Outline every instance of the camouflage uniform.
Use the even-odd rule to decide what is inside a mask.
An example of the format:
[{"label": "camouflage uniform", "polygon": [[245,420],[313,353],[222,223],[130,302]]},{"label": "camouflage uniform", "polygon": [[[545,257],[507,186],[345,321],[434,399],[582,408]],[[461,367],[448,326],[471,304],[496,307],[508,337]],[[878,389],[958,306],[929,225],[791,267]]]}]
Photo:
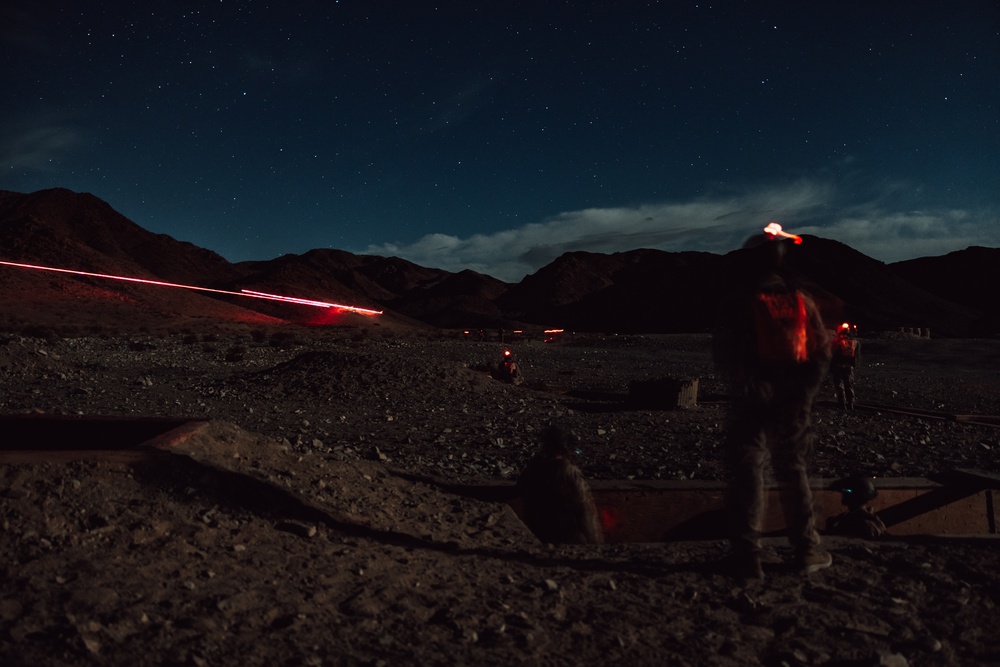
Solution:
[{"label": "camouflage uniform", "polygon": [[830,518],[827,523],[827,531],[836,534],[871,539],[880,537],[888,533],[884,521],[869,507],[863,506],[854,508],[840,515]]},{"label": "camouflage uniform", "polygon": [[833,354],[830,369],[830,374],[834,382],[837,402],[840,408],[850,410],[854,408],[855,398],[855,371],[858,362],[860,349],[860,342],[852,338],[847,332],[841,331],[833,341]]},{"label": "camouflage uniform", "polygon": [[591,490],[579,468],[572,461],[572,451],[579,443],[578,437],[572,431],[558,427],[550,427],[542,433],[542,447],[528,463],[518,480],[518,488],[521,494],[525,524],[542,542],[557,544],[599,544],[603,542],[603,534]]},{"label": "camouflage uniform", "polygon": [[524,381],[518,365],[512,360],[502,360],[497,367],[496,376],[503,381],[515,385],[521,385]]},{"label": "camouflage uniform", "polygon": [[794,291],[782,276],[775,271],[759,281],[751,292],[743,294],[725,310],[723,325],[712,339],[717,364],[731,377],[735,394],[734,409],[725,438],[725,452],[732,473],[727,498],[731,545],[735,557],[752,556],[760,575],[758,557],[765,504],[764,469],[769,458],[781,485],[779,494],[789,532],[788,536],[801,560],[819,547],[820,539],[815,524],[807,467],[813,453],[813,436],[811,428],[811,409],[829,366],[831,352],[827,330],[813,301],[803,293],[800,303],[804,304],[807,336],[803,361],[778,364],[761,361],[759,334],[751,306],[754,295],[762,291]]}]

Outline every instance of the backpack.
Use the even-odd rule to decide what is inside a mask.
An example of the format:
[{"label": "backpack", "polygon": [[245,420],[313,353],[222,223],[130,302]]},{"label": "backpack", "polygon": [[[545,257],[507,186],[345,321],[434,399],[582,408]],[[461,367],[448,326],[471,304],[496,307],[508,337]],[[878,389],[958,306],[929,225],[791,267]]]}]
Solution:
[{"label": "backpack", "polygon": [[758,360],[762,363],[770,365],[783,365],[806,362],[809,356],[809,321],[805,298],[799,290],[785,292],[758,292],[753,295],[753,312],[755,324]]},{"label": "backpack", "polygon": [[847,336],[838,335],[833,340],[833,354],[836,359],[843,361],[852,361],[855,356],[857,348],[857,342]]}]

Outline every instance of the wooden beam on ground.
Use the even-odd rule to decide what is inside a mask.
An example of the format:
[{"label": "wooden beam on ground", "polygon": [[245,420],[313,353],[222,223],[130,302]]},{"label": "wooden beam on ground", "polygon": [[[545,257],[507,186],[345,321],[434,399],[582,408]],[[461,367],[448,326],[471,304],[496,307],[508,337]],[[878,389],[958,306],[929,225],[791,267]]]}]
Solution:
[{"label": "wooden beam on ground", "polygon": [[[661,542],[726,538],[725,483],[706,481],[593,481],[591,485],[596,505],[605,525],[606,541],[610,543],[635,542]],[[870,505],[886,523],[890,535],[979,535],[996,533],[991,490],[964,485],[957,487],[947,486],[922,478],[876,479],[879,495]],[[839,491],[834,488],[834,480],[813,479],[811,483],[818,529],[823,533],[828,520],[846,511]],[[779,502],[777,486],[767,489],[767,507],[764,520],[764,534],[782,535],[786,527]],[[523,518],[523,510],[517,497],[507,502]]]}]

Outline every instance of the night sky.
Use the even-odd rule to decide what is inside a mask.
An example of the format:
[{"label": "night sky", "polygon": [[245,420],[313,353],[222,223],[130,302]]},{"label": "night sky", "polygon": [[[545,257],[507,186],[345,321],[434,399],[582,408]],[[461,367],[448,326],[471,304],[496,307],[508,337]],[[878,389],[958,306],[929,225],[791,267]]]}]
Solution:
[{"label": "night sky", "polygon": [[996,0],[728,2],[504,2],[176,0],[165,2],[5,0],[0,5],[0,189],[28,192],[57,186],[95,194],[142,227],[214,250],[232,261],[270,258],[325,247],[400,258],[453,271],[469,268],[514,282],[569,250],[612,252],[641,248],[726,252],[773,219],[792,231],[837,239],[883,262],[941,254],[973,245],[1000,246],[1000,4]]}]

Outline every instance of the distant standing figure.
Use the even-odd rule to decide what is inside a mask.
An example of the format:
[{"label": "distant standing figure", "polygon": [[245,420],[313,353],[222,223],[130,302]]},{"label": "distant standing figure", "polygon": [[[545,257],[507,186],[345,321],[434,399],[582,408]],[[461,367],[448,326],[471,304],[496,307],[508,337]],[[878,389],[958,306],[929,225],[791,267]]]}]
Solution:
[{"label": "distant standing figure", "polygon": [[542,432],[540,450],[528,463],[518,481],[518,487],[523,502],[525,523],[542,542],[557,544],[599,544],[603,542],[603,534],[590,488],[579,469],[572,461],[572,454],[579,442],[578,436],[569,429],[553,426]]},{"label": "distant standing figure", "polygon": [[765,503],[764,470],[769,458],[781,485],[781,502],[797,564],[804,572],[813,572],[832,564],[832,556],[822,548],[815,521],[807,468],[813,449],[811,410],[830,363],[829,336],[814,302],[784,271],[784,257],[792,243],[773,232],[749,238],[733,260],[740,263],[739,283],[744,286],[723,310],[712,344],[716,363],[731,381],[735,407],[726,432],[725,449],[731,471],[727,500],[732,552],[730,557],[735,575],[748,578],[761,578],[760,541]]},{"label": "distant standing figure", "polygon": [[837,402],[840,409],[853,410],[855,401],[855,373],[860,357],[860,342],[853,335],[850,324],[845,322],[838,327],[837,333],[832,342],[832,356],[830,370],[830,374],[834,382]]}]

